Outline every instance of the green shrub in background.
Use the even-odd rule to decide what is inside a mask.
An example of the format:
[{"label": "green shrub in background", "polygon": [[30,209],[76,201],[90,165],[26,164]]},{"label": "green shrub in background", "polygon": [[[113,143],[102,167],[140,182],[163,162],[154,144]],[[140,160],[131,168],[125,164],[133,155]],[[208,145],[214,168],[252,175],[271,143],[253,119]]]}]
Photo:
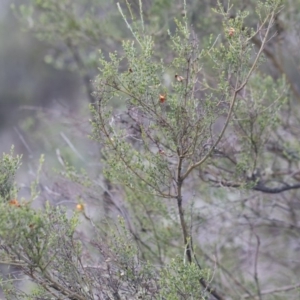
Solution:
[{"label": "green shrub in background", "polygon": [[0,195],[4,200],[8,201],[15,198],[16,196],[17,191],[15,187],[15,178],[16,172],[19,167],[21,163],[21,156],[19,156],[13,157],[13,148],[12,146],[10,154],[3,154],[0,166]]},{"label": "green shrub in background", "polygon": [[[194,286],[194,281],[209,279],[211,275],[207,270],[202,270],[195,265],[183,264],[182,258],[173,259],[163,267],[158,267],[140,259],[140,254],[129,233],[124,222],[121,217],[104,236],[101,229],[90,220],[94,237],[88,241],[81,240],[81,236],[77,232],[79,211],[67,216],[66,210],[62,207],[52,206],[47,202],[43,210],[36,210],[30,207],[31,203],[25,200],[9,199],[6,187],[0,190],[6,197],[1,197],[0,210],[1,214],[0,229],[1,244],[0,249],[1,263],[9,265],[14,271],[0,282],[6,299],[117,299],[128,298],[157,299],[166,296],[180,294],[184,297],[195,297],[204,299],[206,292]],[[14,158],[12,152],[8,155],[4,155],[1,161],[1,167],[5,169],[7,174],[16,172],[20,159],[19,157]],[[184,276],[185,281],[179,286],[169,287],[169,281],[174,277]],[[18,277],[23,279],[23,289],[19,289]]]}]

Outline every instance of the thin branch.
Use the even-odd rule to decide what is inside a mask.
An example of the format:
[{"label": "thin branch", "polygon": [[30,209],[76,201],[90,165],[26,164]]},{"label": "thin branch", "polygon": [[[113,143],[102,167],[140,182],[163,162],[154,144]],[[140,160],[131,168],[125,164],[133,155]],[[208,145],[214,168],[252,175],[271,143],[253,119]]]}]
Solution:
[{"label": "thin branch", "polygon": [[[258,182],[255,186],[251,187],[250,189],[257,191],[258,191],[269,194],[276,194],[291,190],[300,189],[300,184],[291,185],[287,184],[283,186],[279,187],[269,187],[265,186],[262,182]],[[221,186],[236,188],[239,188],[245,186],[245,183],[251,183],[250,181],[241,183],[242,182],[232,182],[224,180],[219,180],[209,179],[208,181],[212,182]]]},{"label": "thin branch", "polygon": [[79,152],[68,138],[63,132],[60,132],[60,134],[61,136],[71,149],[82,161],[85,161],[83,157]]},{"label": "thin branch", "polygon": [[46,272],[45,271],[44,276],[48,281],[48,286],[58,291],[67,297],[68,299],[73,300],[86,300],[86,298],[82,296],[75,292],[69,290],[62,285],[57,282]]},{"label": "thin branch", "polygon": [[[293,290],[300,288],[300,283],[293,285],[291,285],[279,288],[271,289],[263,291],[261,291],[260,295],[266,295],[278,293],[285,292]],[[245,295],[244,294],[243,299],[258,299],[257,297],[253,298],[253,296]]]},{"label": "thin branch", "polygon": [[32,151],[31,149],[27,143],[25,139],[19,130],[15,125],[14,128],[14,129],[19,137],[21,141],[27,150],[29,154],[30,158],[31,157],[33,152]]},{"label": "thin branch", "polygon": [[256,285],[258,297],[259,300],[262,300],[260,286],[258,276],[257,265],[258,267],[258,259],[260,243],[260,239],[258,235],[255,232],[254,234],[257,240],[256,251],[255,250],[254,267],[254,277]]},{"label": "thin branch", "polygon": [[290,185],[287,184],[286,186],[274,188],[267,187],[263,185],[260,183],[258,183],[254,188],[253,186],[253,190],[260,191],[264,193],[275,194],[290,190],[298,189],[300,188],[300,184]]}]

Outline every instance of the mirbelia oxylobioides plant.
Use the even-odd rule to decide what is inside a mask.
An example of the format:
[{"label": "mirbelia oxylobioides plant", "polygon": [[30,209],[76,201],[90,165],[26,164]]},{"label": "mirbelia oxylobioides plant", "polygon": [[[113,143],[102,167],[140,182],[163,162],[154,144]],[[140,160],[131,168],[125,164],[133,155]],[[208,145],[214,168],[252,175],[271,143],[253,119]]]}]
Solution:
[{"label": "mirbelia oxylobioides plant", "polygon": [[[111,53],[108,59],[101,55],[100,61],[101,65],[100,74],[95,81],[97,102],[92,107],[95,119],[93,123],[93,138],[101,142],[106,166],[106,176],[112,181],[124,187],[125,194],[134,212],[134,219],[128,222],[138,224],[143,231],[144,218],[151,219],[153,232],[152,237],[147,236],[147,241],[138,239],[140,244],[150,250],[157,246],[157,259],[161,262],[169,256],[161,244],[178,245],[177,234],[162,240],[156,229],[159,223],[174,221],[174,202],[177,207],[177,214],[183,238],[184,253],[189,264],[195,263],[201,268],[194,251],[191,223],[192,216],[187,211],[185,201],[192,198],[197,189],[192,183],[197,173],[205,177],[204,181],[215,183],[224,181],[229,182],[227,178],[239,180],[235,187],[254,187],[257,182],[248,178],[247,170],[254,168],[260,158],[260,152],[267,140],[269,130],[276,125],[278,108],[284,101],[284,82],[275,83],[269,78],[262,78],[257,69],[262,59],[262,51],[271,37],[269,33],[276,14],[280,8],[280,1],[258,2],[258,11],[260,22],[256,29],[244,28],[243,21],[248,15],[243,11],[231,20],[220,4],[216,12],[224,17],[224,33],[203,47],[189,25],[185,14],[181,20],[175,20],[176,26],[175,32],[169,32],[168,48],[158,60],[154,40],[147,32],[147,26],[143,20],[142,2],[140,1],[140,21],[135,21],[128,4],[131,20],[129,20],[119,5],[120,11],[127,26],[134,37],[134,41],[123,41],[123,53]],[[226,147],[233,137],[238,140],[234,146],[240,149],[233,164],[235,169],[232,173],[226,172],[233,160],[226,152]],[[199,277],[199,281],[206,290],[218,299],[225,299],[203,279]],[[257,51],[251,42],[254,36],[259,36],[262,44]],[[259,93],[264,90],[271,91],[267,103]],[[116,101],[121,105],[119,111],[114,111],[111,104]],[[165,214],[154,215],[154,206],[163,210]],[[253,156],[253,139],[259,146]],[[260,118],[253,117],[258,110],[261,110]],[[273,101],[277,105],[270,105]]]}]

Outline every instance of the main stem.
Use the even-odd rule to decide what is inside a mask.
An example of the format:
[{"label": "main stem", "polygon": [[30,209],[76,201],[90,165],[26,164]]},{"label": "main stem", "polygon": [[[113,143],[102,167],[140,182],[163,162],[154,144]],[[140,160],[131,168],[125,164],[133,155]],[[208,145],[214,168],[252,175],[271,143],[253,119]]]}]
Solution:
[{"label": "main stem", "polygon": [[[184,211],[182,205],[182,191],[183,179],[181,178],[182,164],[183,160],[183,156],[179,155],[179,158],[177,169],[177,174],[176,178],[177,184],[177,203],[180,220],[181,228],[183,233],[183,237],[185,248],[186,253],[188,260],[189,264],[190,263],[192,262],[192,258],[190,244],[187,228],[187,227],[184,216]],[[178,153],[179,154],[179,150]]]},{"label": "main stem", "polygon": [[[178,150],[179,158],[177,169],[177,174],[176,178],[177,184],[177,203],[180,221],[181,227],[183,233],[183,237],[185,248],[185,252],[189,263],[192,263],[192,250],[191,237],[188,232],[186,223],[184,215],[184,210],[182,204],[183,200],[182,195],[182,188],[184,180],[181,175],[182,167],[184,156],[180,155]],[[204,288],[206,290],[218,300],[225,300],[223,299],[225,298],[212,288],[210,286],[206,281],[204,278],[200,278],[199,280],[201,284]]]}]

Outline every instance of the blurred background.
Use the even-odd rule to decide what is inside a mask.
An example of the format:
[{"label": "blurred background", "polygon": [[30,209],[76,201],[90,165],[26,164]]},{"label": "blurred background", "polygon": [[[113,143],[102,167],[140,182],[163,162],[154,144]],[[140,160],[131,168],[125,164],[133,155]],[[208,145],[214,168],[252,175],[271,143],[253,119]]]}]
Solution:
[{"label": "blurred background", "polygon": [[11,8],[11,1],[5,0],[0,0],[1,23],[0,28],[0,142],[0,153],[9,151],[11,145],[15,145],[16,153],[23,154],[25,159],[32,156],[36,151],[41,152],[44,150],[41,143],[37,144],[33,143],[27,137],[25,129],[31,132],[37,130],[39,123],[37,116],[37,109],[40,107],[51,108],[61,106],[66,106],[73,110],[75,110],[78,103],[83,94],[79,84],[80,79],[76,73],[61,69],[56,68],[51,64],[45,62],[49,51],[49,46],[46,42],[42,42],[35,38],[32,33],[25,29],[15,15]]}]

